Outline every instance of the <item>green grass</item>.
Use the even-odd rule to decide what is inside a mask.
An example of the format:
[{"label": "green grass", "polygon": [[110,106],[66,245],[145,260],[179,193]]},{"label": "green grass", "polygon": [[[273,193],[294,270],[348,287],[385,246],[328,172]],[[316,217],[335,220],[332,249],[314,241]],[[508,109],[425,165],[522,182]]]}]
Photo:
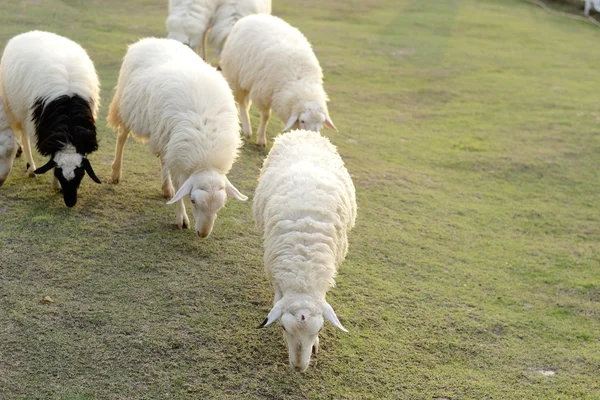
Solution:
[{"label": "green grass", "polygon": [[[230,201],[220,213],[211,237],[205,240],[175,227],[175,208],[167,206],[161,196],[158,160],[150,155],[146,144],[127,143],[123,179],[119,185],[82,183],[78,206],[67,210],[60,195],[51,191],[48,177],[26,178],[23,158],[0,191],[0,399],[131,399],[135,398],[326,399],[600,399],[600,100],[597,89],[600,31],[591,25],[547,14],[542,9],[518,0],[452,0],[441,2],[406,0],[275,0],[273,12],[301,29],[310,39],[324,69],[332,116],[340,132],[325,131],[346,161],[357,188],[359,217],[351,238],[350,250],[329,300],[351,334],[344,334],[327,324],[321,338],[322,350],[305,375],[295,374],[287,367],[287,355],[279,328],[255,330],[270,308],[273,294],[262,270],[262,242],[252,223],[251,204]],[[103,83],[103,106],[99,122],[100,150],[90,157],[99,177],[108,182],[116,136],[105,126],[105,116],[126,45],[144,36],[165,36],[166,0],[3,1],[0,7],[0,44],[19,32],[45,28],[81,42],[93,58]],[[251,199],[265,151],[247,142],[229,179]],[[274,118],[269,129],[270,140],[283,125]],[[39,302],[48,295],[55,303]]]}]

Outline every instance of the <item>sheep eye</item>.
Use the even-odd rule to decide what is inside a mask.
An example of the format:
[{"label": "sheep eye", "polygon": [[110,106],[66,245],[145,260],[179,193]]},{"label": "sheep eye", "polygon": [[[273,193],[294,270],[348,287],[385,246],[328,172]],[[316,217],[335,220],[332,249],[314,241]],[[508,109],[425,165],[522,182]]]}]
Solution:
[{"label": "sheep eye", "polygon": [[282,331],[286,331],[285,327],[282,325],[281,324],[281,328],[284,330]]},{"label": "sheep eye", "polygon": [[194,204],[196,204],[196,201],[193,199],[191,199],[191,203]]},{"label": "sheep eye", "polygon": [[306,122],[303,120],[299,121],[303,124]]}]

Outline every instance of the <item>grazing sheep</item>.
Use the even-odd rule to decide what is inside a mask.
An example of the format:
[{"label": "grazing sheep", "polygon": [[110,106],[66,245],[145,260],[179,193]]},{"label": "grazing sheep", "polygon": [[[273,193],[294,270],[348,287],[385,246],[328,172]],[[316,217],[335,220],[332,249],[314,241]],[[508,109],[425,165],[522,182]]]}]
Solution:
[{"label": "grazing sheep", "polygon": [[[0,64],[0,88],[13,130],[21,132],[23,151],[27,160],[29,176],[44,173],[54,168],[52,186],[56,189],[62,188],[65,205],[72,207],[77,203],[77,191],[86,172],[96,183],[101,183],[95,174],[86,155],[98,149],[95,121],[99,103],[99,81],[92,62],[83,48],[73,41],[49,32],[32,31],[13,37],[6,46]],[[35,138],[38,151],[51,159],[43,166],[36,169],[31,152],[30,138]]]},{"label": "grazing sheep", "polygon": [[2,98],[0,98],[0,186],[2,186],[10,173],[17,150],[18,145],[11,127],[10,120],[5,108]]},{"label": "grazing sheep", "polygon": [[[189,48],[177,41],[169,39],[146,38],[130,46],[123,61],[115,94],[109,109],[108,123],[111,128],[119,130],[114,161],[112,167],[112,181],[117,184],[120,179],[124,146],[130,130],[135,138],[149,141],[150,151],[160,158],[162,168],[163,196],[172,198],[167,204],[178,202],[176,221],[179,228],[189,227],[189,220],[186,213],[183,197],[189,194],[195,219],[195,228],[200,237],[207,237],[211,232],[217,213],[225,203],[228,195],[245,202],[246,198],[228,180],[226,176],[236,159],[241,142],[237,112],[230,88],[219,72],[204,62]],[[171,176],[179,189],[175,195]]]},{"label": "grazing sheep", "polygon": [[274,305],[261,327],[267,326],[280,318],[288,348],[290,365],[297,371],[305,371],[309,364],[312,351],[317,354],[319,342],[318,333],[324,326],[324,317],[341,330],[346,331],[325,298],[327,291],[334,286],[336,273],[346,255],[348,245],[347,234],[354,225],[356,216],[355,190],[351,178],[335,148],[328,139],[313,131],[296,130],[277,137],[262,169],[254,198],[253,211],[257,227],[263,232],[265,270],[272,282],[275,292]]},{"label": "grazing sheep", "polygon": [[584,14],[589,17],[591,9],[594,9],[599,12],[600,12],[600,0],[583,0],[585,1],[585,5]]},{"label": "grazing sheep", "polygon": [[243,130],[246,137],[251,137],[252,133],[248,111],[252,101],[261,113],[261,121],[257,135],[259,145],[266,146],[266,129],[272,107],[277,116],[283,121],[287,121],[283,131],[293,128],[298,128],[319,132],[323,124],[332,129],[336,129],[328,113],[327,104],[327,96],[323,88],[323,76],[321,68],[310,44],[301,32],[277,17],[264,14],[258,14],[245,17],[236,23],[225,44],[221,57],[222,72],[232,88],[235,99],[239,105]]},{"label": "grazing sheep", "polygon": [[166,23],[169,38],[177,40],[200,52],[201,58],[206,59],[206,53],[207,41],[216,48],[216,56],[220,54],[226,38],[234,24],[240,19],[245,16],[258,13],[271,13],[271,0],[169,0],[169,14]]}]

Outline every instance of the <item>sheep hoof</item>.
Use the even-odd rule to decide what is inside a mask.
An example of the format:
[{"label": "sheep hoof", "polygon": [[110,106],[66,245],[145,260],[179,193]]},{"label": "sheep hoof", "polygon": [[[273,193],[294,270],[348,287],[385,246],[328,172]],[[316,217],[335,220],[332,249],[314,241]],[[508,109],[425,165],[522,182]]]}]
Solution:
[{"label": "sheep hoof", "polygon": [[178,220],[177,225],[179,229],[185,229],[189,228],[189,220],[187,216],[187,215],[184,214],[183,217],[178,216]]},{"label": "sheep hoof", "polygon": [[170,188],[163,188],[163,197],[166,199],[171,199],[174,195],[175,192],[173,187],[168,187]]},{"label": "sheep hoof", "polygon": [[28,177],[32,178],[36,177],[36,175],[34,171],[36,171],[33,168],[29,167],[27,169],[27,173]]},{"label": "sheep hoof", "polygon": [[313,345],[312,349],[312,353],[313,355],[317,355],[318,353],[318,345]]}]

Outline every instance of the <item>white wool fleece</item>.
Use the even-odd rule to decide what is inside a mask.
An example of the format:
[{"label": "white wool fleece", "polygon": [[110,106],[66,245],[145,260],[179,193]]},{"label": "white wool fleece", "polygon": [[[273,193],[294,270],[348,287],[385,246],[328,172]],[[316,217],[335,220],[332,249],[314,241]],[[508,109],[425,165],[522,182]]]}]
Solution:
[{"label": "white wool fleece", "polygon": [[[354,226],[357,210],[354,186],[341,158],[328,139],[315,132],[298,130],[278,136],[263,166],[253,202],[254,217],[258,229],[264,231],[265,249],[265,269],[270,278],[276,281],[283,292],[288,290],[314,291],[323,296],[327,290],[333,286],[336,272],[346,255],[348,246],[347,237],[348,231]],[[303,268],[294,278],[279,269],[281,265],[295,265]]]},{"label": "white wool fleece", "polygon": [[205,52],[203,39],[208,31],[208,42],[217,49],[217,56],[221,51],[224,43],[230,31],[235,23],[245,16],[257,13],[271,13],[271,0],[169,0],[169,15],[166,22],[168,38],[177,40],[189,46],[194,50],[200,50],[201,56],[205,57]]},{"label": "white wool fleece", "polygon": [[[148,38],[131,45],[123,62],[119,78],[119,82],[109,117],[109,123],[114,129],[124,124],[138,140],[149,140],[150,152],[164,156],[164,160],[174,178],[187,177],[197,171],[214,169],[223,174],[227,174],[235,161],[241,142],[237,110],[229,87],[218,71],[204,62],[190,49],[173,40]],[[118,113],[114,113],[114,107],[118,107]]]},{"label": "white wool fleece", "polygon": [[220,63],[223,74],[232,88],[236,100],[244,98],[247,91],[252,102],[260,111],[272,109],[284,124],[293,115],[299,116],[310,107],[322,113],[320,124],[329,116],[327,106],[327,96],[323,88],[323,75],[322,70],[309,42],[301,32],[281,19],[267,14],[255,14],[239,20],[233,28],[224,46]]},{"label": "white wool fleece", "polygon": [[[176,220],[179,228],[190,227],[183,199],[189,195],[195,219],[195,229],[199,236],[207,237],[211,232],[219,210],[223,207],[228,196],[244,201],[248,198],[241,194],[228,180],[226,176],[237,157],[241,143],[238,114],[230,88],[220,73],[214,68],[207,64],[192,50],[176,40],[147,38],[130,46],[122,64],[117,88],[109,109],[109,126],[119,129],[113,169],[113,184],[120,180],[124,144],[129,131],[138,139],[148,141],[151,152],[159,156],[162,165],[163,185],[163,195],[171,199],[167,204],[178,203]],[[176,194],[171,182],[171,176],[177,188]]]}]

